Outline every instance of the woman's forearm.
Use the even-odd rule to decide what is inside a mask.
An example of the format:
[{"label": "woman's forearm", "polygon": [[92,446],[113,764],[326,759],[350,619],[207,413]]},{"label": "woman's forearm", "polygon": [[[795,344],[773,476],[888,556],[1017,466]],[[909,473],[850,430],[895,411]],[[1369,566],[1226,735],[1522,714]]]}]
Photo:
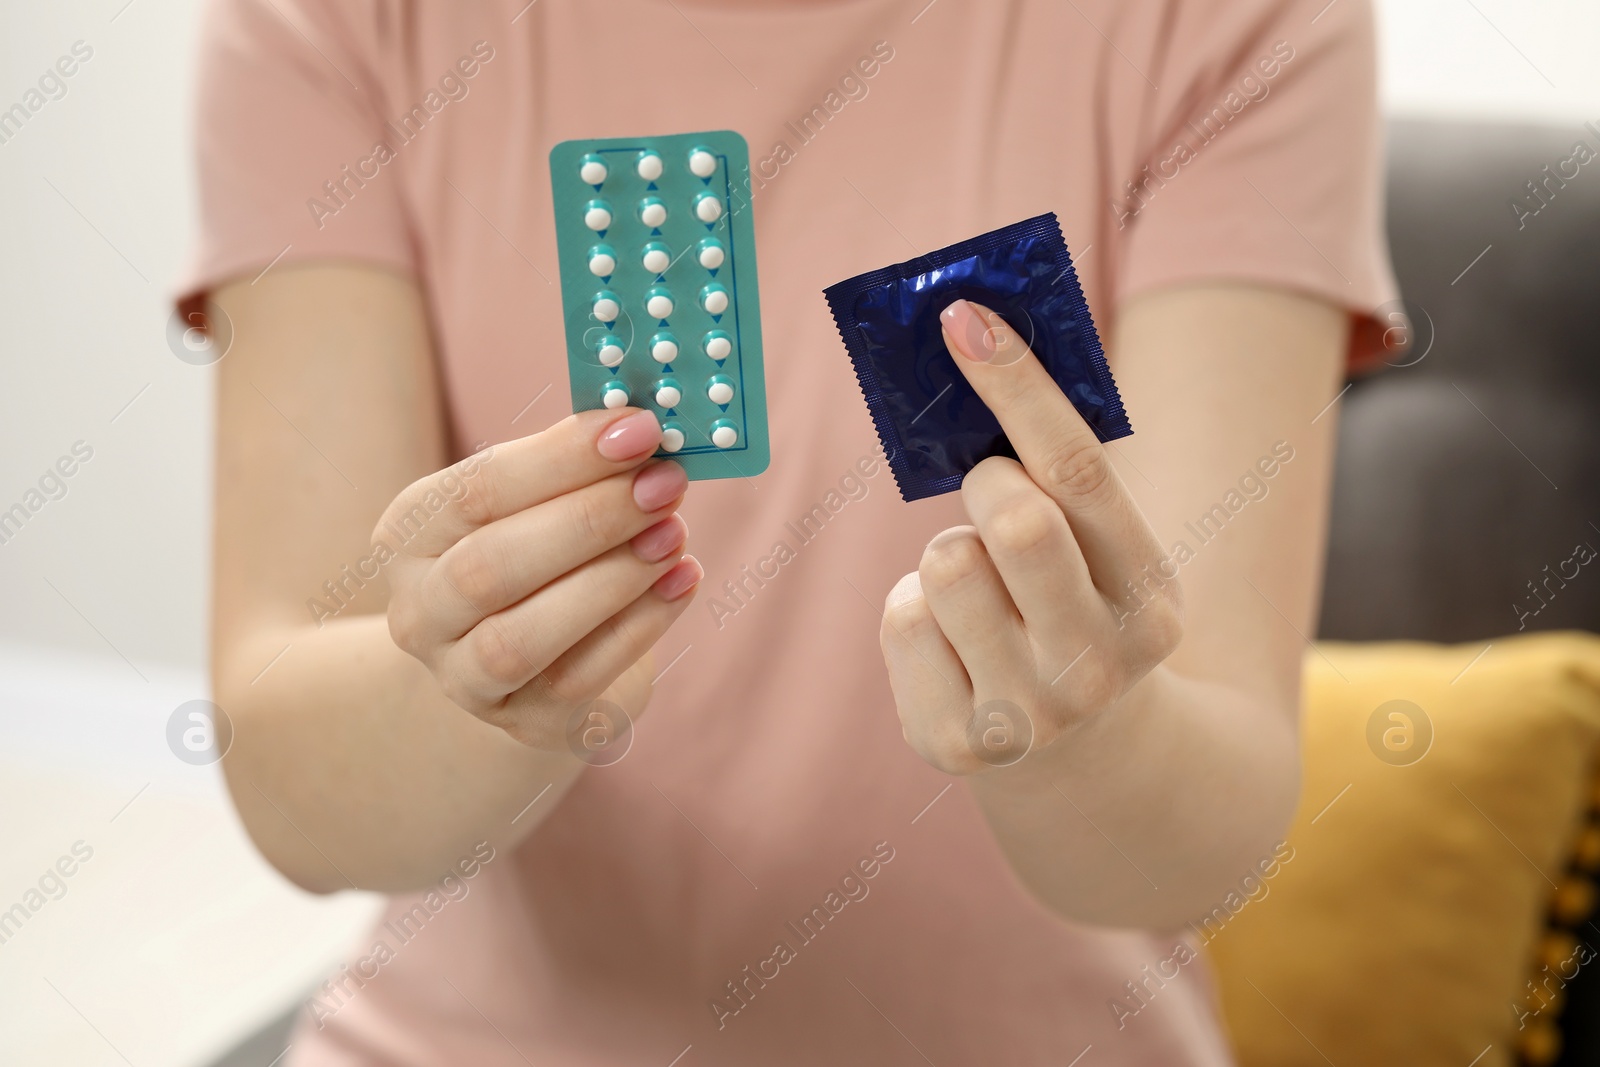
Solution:
[{"label": "woman's forearm", "polygon": [[319,893],[351,888],[397,892],[431,884],[483,839],[500,849],[521,839],[549,813],[585,764],[568,753],[552,754],[529,748],[449,703],[426,668],[393,645],[384,616],[371,614],[332,620],[321,626],[256,632],[217,654],[216,699],[232,721],[234,736],[223,767],[241,818],[263,854],[289,879]]},{"label": "woman's forearm", "polygon": [[999,843],[1018,877],[1047,907],[1069,919],[1108,925],[1170,930],[1205,913],[1273,850],[1291,816],[1298,791],[1299,767],[1294,715],[1230,687],[1187,679],[1161,666],[1103,714],[1011,767],[972,777],[972,788]]},{"label": "woman's forearm", "polygon": [[[688,482],[677,464],[653,461],[662,427],[647,411],[589,410],[466,456],[452,456],[424,295],[416,279],[362,264],[306,263],[226,285],[214,295],[213,321],[231,323],[233,343],[219,369],[213,603],[215,697],[237,727],[224,769],[245,824],[268,859],[306,888],[398,890],[430,884],[483,840],[509,846],[539,823],[585,764],[567,749],[572,716],[602,695],[638,717],[649,698],[649,649],[689,603],[703,570],[685,551],[687,528],[677,516]],[[335,612],[304,605],[319,587],[341,606]]]}]

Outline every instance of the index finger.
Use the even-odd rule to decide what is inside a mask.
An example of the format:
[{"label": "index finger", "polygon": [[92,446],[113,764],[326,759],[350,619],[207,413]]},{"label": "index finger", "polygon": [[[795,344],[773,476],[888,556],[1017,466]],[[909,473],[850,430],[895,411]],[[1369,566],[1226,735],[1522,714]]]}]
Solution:
[{"label": "index finger", "polygon": [[407,554],[435,557],[477,528],[641,465],[654,454],[662,436],[659,420],[646,410],[623,408],[579,412],[538,433],[491,447],[487,457],[480,454],[437,474],[419,480],[400,493],[379,522],[378,533],[388,533],[404,544]]},{"label": "index finger", "polygon": [[1118,580],[1163,557],[1159,542],[1110,463],[1105,447],[1027,345],[998,314],[978,304],[958,299],[940,314],[944,340],[961,372],[1001,424],[1029,476],[1066,514],[1094,572],[1097,560],[1110,566]]}]

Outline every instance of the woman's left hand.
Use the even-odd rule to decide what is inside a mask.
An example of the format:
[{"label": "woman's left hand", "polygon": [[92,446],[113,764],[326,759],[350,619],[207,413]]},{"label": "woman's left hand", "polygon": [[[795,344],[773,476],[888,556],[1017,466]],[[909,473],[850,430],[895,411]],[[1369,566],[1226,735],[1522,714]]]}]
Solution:
[{"label": "woman's left hand", "polygon": [[962,501],[973,525],[945,529],[928,544],[917,570],[903,577],[888,595],[880,641],[906,740],[925,760],[951,774],[968,774],[1015,763],[1103,713],[1173,652],[1182,636],[1182,602],[1176,567],[1109,462],[1107,451],[1030,350],[994,311],[959,300],[941,314],[945,343],[976,393],[996,415],[1022,462],[994,456],[978,464],[962,482]]}]

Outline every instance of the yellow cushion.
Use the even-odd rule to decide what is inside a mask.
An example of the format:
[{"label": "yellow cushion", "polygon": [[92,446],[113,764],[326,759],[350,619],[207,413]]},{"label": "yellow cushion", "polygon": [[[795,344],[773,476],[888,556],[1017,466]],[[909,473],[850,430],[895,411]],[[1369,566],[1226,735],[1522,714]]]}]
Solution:
[{"label": "yellow cushion", "polygon": [[1240,906],[1202,927],[1217,970],[1223,1007],[1243,1067],[1417,1067],[1429,1064],[1488,1067],[1513,1063],[1525,996],[1556,884],[1562,882],[1589,804],[1600,723],[1600,636],[1563,633],[1499,639],[1474,663],[1484,644],[1453,646],[1418,644],[1325,644],[1306,656],[1303,787],[1300,807],[1288,836],[1293,857],[1230,902]]}]

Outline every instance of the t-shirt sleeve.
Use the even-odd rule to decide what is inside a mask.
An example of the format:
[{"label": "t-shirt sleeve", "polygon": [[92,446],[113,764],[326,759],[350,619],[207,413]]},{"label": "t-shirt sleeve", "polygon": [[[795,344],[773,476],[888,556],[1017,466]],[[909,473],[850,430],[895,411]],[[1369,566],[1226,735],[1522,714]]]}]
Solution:
[{"label": "t-shirt sleeve", "polygon": [[265,270],[307,260],[356,260],[415,273],[415,257],[389,131],[382,83],[375,65],[386,23],[374,0],[208,0],[200,28],[196,126],[198,234],[176,296],[185,305],[221,281],[256,278]]},{"label": "t-shirt sleeve", "polygon": [[1322,298],[1352,313],[1351,366],[1369,364],[1383,352],[1375,316],[1397,296],[1384,231],[1382,179],[1382,133],[1376,98],[1374,28],[1366,0],[1249,3],[1215,0],[1176,5],[1152,112],[1162,117],[1122,191],[1118,223],[1127,229],[1119,288],[1124,298],[1151,289],[1193,281],[1233,279],[1292,289]]}]

